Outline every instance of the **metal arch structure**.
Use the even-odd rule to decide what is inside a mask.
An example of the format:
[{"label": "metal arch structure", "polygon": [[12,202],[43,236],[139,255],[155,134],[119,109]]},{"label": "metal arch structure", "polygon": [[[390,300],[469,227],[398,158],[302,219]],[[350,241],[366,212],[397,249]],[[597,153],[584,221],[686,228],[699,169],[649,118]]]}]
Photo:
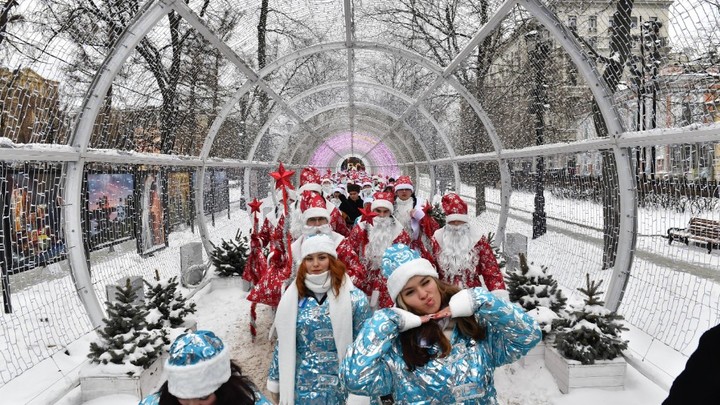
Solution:
[{"label": "metal arch structure", "polygon": [[[386,124],[368,117],[356,117],[356,128],[368,131],[384,131],[388,128]],[[313,132],[324,138],[328,136],[332,133],[340,132],[347,129],[344,124],[326,123],[313,128]],[[403,158],[407,159],[411,159],[411,157],[403,153]],[[398,153],[402,153],[402,149],[392,149]],[[387,146],[392,147],[392,144]]]},{"label": "metal arch structure", "polygon": [[[387,124],[369,117],[363,117],[356,117],[356,126],[360,128],[367,128],[378,131],[383,131],[387,129]],[[328,123],[314,128],[314,132],[320,134],[324,134],[323,137],[330,133],[344,130],[347,127],[343,124],[334,124]],[[415,156],[409,156],[411,160],[416,161]],[[394,149],[401,154],[402,149]],[[373,167],[383,167],[383,165],[373,165]],[[322,129],[329,125],[334,125],[324,129]],[[412,148],[407,151],[412,153]],[[373,122],[363,122],[365,121],[375,121]],[[387,146],[392,147],[392,144]],[[306,157],[302,158],[306,160]],[[397,165],[401,167],[401,164]],[[416,175],[418,172],[416,169]]]},{"label": "metal arch structure", "polygon": [[[72,153],[76,160],[68,160],[65,188],[68,197],[65,207],[65,235],[68,242],[68,256],[79,295],[94,325],[98,325],[103,312],[92,290],[92,284],[87,272],[81,232],[80,200],[84,163],[93,152],[88,152],[89,139],[101,105],[100,100],[137,44],[170,9],[174,9],[215,46],[249,79],[223,107],[212,127],[215,131],[207,137],[198,164],[202,172],[208,164],[207,156],[220,124],[225,120],[236,100],[256,85],[271,96],[294,119],[302,121],[262,79],[277,66],[300,57],[333,50],[369,49],[393,54],[415,62],[439,75],[434,85],[429,87],[415,103],[418,104],[443,82],[454,88],[473,108],[485,125],[496,149],[496,159],[501,161],[501,177],[506,178],[507,174],[502,168],[504,163],[502,146],[488,119],[481,114],[480,103],[450,75],[489,32],[494,29],[516,4],[522,5],[541,22],[566,51],[581,74],[589,84],[612,138],[612,148],[617,166],[620,185],[621,216],[617,260],[606,301],[611,305],[620,301],[632,260],[636,215],[634,201],[634,179],[631,173],[628,156],[622,145],[633,141],[630,137],[623,139],[624,131],[616,110],[610,100],[610,92],[575,40],[552,12],[538,0],[505,1],[467,45],[445,69],[440,68],[422,56],[408,50],[377,43],[352,41],[351,34],[347,34],[345,42],[319,44],[293,53],[275,61],[259,72],[255,72],[223,42],[219,40],[186,4],[172,0],[146,2],[112,48],[87,91],[71,140]],[[207,230],[200,227],[203,241],[207,241]],[[402,115],[394,126],[401,125]],[[434,161],[428,159],[427,164],[434,165]],[[346,21],[351,21],[351,16],[346,15]]]},{"label": "metal arch structure", "polygon": [[[372,104],[364,103],[356,103],[355,105],[370,109],[371,110],[375,110],[394,119],[397,117],[394,114],[383,107]],[[321,113],[340,108],[346,108],[348,103],[335,103],[317,110],[305,119],[308,120]],[[401,137],[397,136],[397,138],[405,147],[413,158],[415,157],[411,147],[409,147]],[[423,153],[429,161],[429,154],[424,143],[418,141]],[[302,144],[304,140],[311,136],[311,133],[307,133],[298,144]],[[290,157],[290,162],[294,161],[294,155],[297,147]],[[407,127],[406,129],[411,132],[411,128],[405,124]],[[416,167],[416,172],[418,171]]]},{"label": "metal arch structure", "polygon": [[[403,100],[410,105],[414,104],[417,101],[404,93],[387,86],[376,83],[357,81],[353,83],[359,87],[365,87],[385,92]],[[288,102],[289,105],[293,105],[303,99],[319,92],[345,86],[347,82],[341,81],[322,84],[312,88],[298,95]],[[426,108],[422,107],[416,108],[433,126],[439,137],[448,139],[442,130],[439,124]],[[348,108],[349,112],[353,113],[353,102],[348,100]],[[449,159],[455,159],[454,153],[450,153]],[[415,136],[413,131],[413,134],[418,143],[424,143]],[[459,178],[455,178],[456,182],[459,182]],[[282,149],[287,145],[286,141]],[[448,151],[454,151],[451,147]],[[259,137],[263,133],[258,133]],[[289,139],[285,139],[289,142]]]},{"label": "metal arch structure", "polygon": [[102,100],[115,77],[120,71],[124,63],[140,41],[169,10],[169,6],[173,1],[165,2],[149,2],[144,5],[118,39],[102,64],[87,91],[70,143],[70,145],[81,154],[77,160],[68,162],[66,166],[65,191],[66,198],[64,208],[65,227],[64,234],[68,248],[68,260],[78,296],[86,309],[91,323],[95,328],[103,325],[104,310],[93,288],[85,253],[82,228],[82,186],[85,161],[82,155],[87,151],[94,123],[102,105],[98,100]]},{"label": "metal arch structure", "polygon": [[[620,217],[617,253],[613,274],[609,283],[605,301],[607,306],[612,310],[617,310],[622,299],[632,265],[637,233],[637,205],[635,192],[636,186],[631,166],[628,150],[623,148],[616,142],[612,147],[617,171],[620,199]],[[612,95],[598,71],[591,64],[575,38],[553,13],[538,0],[524,0],[523,5],[529,11],[538,19],[563,47],[589,85],[609,133],[610,137],[616,140],[624,133],[622,122],[618,111],[611,102]]]}]

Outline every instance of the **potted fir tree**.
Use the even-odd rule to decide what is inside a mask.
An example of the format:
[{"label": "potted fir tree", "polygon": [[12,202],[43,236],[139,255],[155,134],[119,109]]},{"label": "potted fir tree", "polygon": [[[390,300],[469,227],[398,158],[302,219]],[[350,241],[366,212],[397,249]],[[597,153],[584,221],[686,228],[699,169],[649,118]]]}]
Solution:
[{"label": "potted fir tree", "polygon": [[546,266],[538,266],[528,262],[526,257],[522,252],[519,256],[519,266],[516,270],[508,271],[506,284],[511,302],[515,302],[539,323],[542,331],[543,340],[530,351],[527,355],[520,359],[521,365],[526,365],[528,361],[544,359],[546,344],[545,340],[553,329],[554,321],[560,318],[564,311],[567,299],[558,288],[557,281],[549,274]]},{"label": "potted fir tree", "polygon": [[146,306],[149,313],[146,319],[148,325],[148,329],[168,331],[162,333],[164,338],[164,342],[167,346],[176,336],[184,332],[188,329],[195,331],[197,328],[197,322],[193,320],[186,321],[186,316],[196,312],[196,304],[188,301],[178,289],[178,284],[177,277],[172,277],[167,280],[160,280],[158,271],[156,270],[155,279],[157,283],[153,284],[145,282],[148,287],[146,295]]},{"label": "potted fir tree", "polygon": [[628,330],[620,322],[623,317],[604,307],[604,302],[599,298],[602,292],[598,290],[603,281],[591,282],[588,273],[586,279],[586,288],[578,288],[586,297],[583,304],[569,312],[568,316],[557,321],[557,328],[554,339],[554,347],[547,349],[545,359],[546,365],[556,380],[562,393],[568,393],[572,388],[587,387],[613,389],[624,389],[626,364],[621,352],[627,348],[627,341],[620,339],[621,330]]},{"label": "potted fir tree", "polygon": [[106,302],[108,316],[103,320],[105,325],[97,331],[98,339],[90,344],[89,362],[80,372],[81,395],[83,402],[99,397],[119,393],[125,393],[135,395],[141,398],[157,389],[162,371],[163,337],[163,330],[149,329],[146,320],[148,313],[143,303],[133,305],[136,295],[128,278],[124,287],[117,286],[116,301]]},{"label": "potted fir tree", "polygon": [[244,291],[249,291],[250,284],[242,277],[249,254],[249,237],[243,236],[240,230],[238,230],[234,239],[227,240],[222,239],[219,247],[213,244],[214,249],[211,254],[211,259],[216,269],[216,273],[218,277],[212,278],[212,289],[235,287],[239,287]]}]

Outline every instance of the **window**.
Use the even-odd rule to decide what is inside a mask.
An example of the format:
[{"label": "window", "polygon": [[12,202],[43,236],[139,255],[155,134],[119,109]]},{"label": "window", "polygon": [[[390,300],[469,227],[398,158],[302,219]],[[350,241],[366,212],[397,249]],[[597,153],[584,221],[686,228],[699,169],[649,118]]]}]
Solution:
[{"label": "window", "polygon": [[568,16],[568,28],[569,28],[574,31],[575,30],[577,29],[577,16],[571,15],[572,16]]},{"label": "window", "polygon": [[597,32],[597,16],[593,16],[595,15],[591,16],[590,15],[588,22],[588,32],[595,33],[593,32]]}]

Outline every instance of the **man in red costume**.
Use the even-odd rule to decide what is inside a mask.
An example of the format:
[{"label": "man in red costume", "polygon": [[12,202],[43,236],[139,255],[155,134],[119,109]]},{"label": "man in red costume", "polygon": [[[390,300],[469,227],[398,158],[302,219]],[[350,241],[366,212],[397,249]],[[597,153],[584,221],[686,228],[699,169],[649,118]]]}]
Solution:
[{"label": "man in red costume", "polygon": [[462,289],[483,286],[497,296],[508,299],[509,297],[502,274],[493,251],[485,236],[480,231],[476,225],[470,223],[467,213],[467,204],[456,194],[450,193],[442,197],[441,203],[446,216],[446,225],[433,234],[433,248],[434,258],[438,266],[438,270],[441,280],[458,286]]},{"label": "man in red costume", "polygon": [[387,291],[386,281],[381,273],[382,258],[385,250],[393,244],[398,243],[409,245],[410,237],[401,224],[392,217],[394,208],[393,203],[394,197],[392,193],[384,192],[379,192],[374,194],[371,206],[372,214],[366,214],[362,216],[359,223],[354,226],[350,235],[338,246],[338,257],[345,262],[351,274],[361,275],[357,281],[356,286],[364,291],[370,298],[371,307],[376,308],[392,307],[393,303]]}]

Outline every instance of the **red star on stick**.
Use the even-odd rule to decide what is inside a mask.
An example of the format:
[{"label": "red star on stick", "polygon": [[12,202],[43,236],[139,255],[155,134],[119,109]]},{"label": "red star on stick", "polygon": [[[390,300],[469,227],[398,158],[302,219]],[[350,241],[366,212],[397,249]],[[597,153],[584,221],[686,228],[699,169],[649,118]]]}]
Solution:
[{"label": "red star on stick", "polygon": [[429,215],[431,212],[433,207],[432,207],[430,203],[426,200],[424,205],[423,208],[422,208],[426,215]]},{"label": "red star on stick", "polygon": [[260,208],[262,204],[263,203],[255,198],[247,205],[251,208],[251,213],[256,213],[260,212]]},{"label": "red star on stick", "polygon": [[275,179],[275,188],[279,189],[284,186],[294,190],[293,184],[292,186],[290,179],[294,174],[296,172],[293,170],[285,170],[284,166],[281,161],[277,171],[269,174]]},{"label": "red star on stick", "polygon": [[359,208],[359,212],[360,211],[362,215],[361,217],[361,221],[363,221],[370,225],[374,225],[374,217],[378,216],[378,214],[374,212],[369,208],[365,209],[363,208]]}]

